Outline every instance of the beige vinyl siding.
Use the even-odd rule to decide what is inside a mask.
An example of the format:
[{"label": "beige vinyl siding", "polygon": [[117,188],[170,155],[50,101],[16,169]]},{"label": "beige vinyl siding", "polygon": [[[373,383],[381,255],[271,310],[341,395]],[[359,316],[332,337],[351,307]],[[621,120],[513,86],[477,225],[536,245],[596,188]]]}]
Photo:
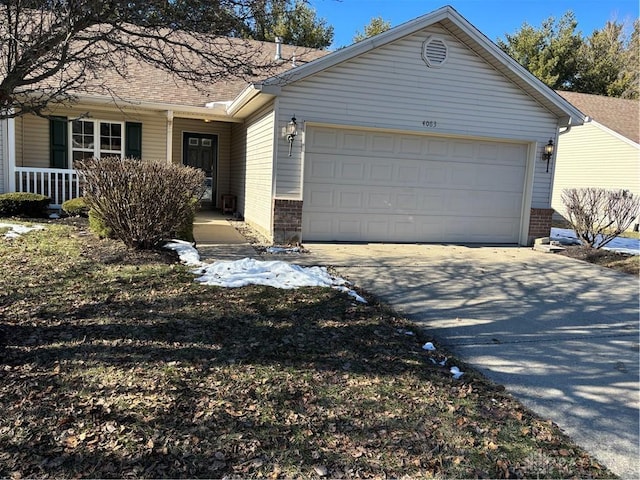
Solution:
[{"label": "beige vinyl siding", "polygon": [[[297,116],[299,125],[306,121],[318,124],[356,126],[384,129],[391,131],[430,134],[434,135],[538,143],[540,149],[557,130],[557,121],[554,115],[536,102],[437,24],[418,33],[379,48],[283,88],[279,101],[278,118],[278,132],[283,129],[293,113]],[[276,196],[283,198],[301,199],[302,162],[300,158],[302,134],[296,139],[293,155],[288,158],[288,145],[283,135],[278,135]],[[441,68],[428,68],[421,57],[423,41],[430,35],[439,35],[448,45],[448,59]],[[534,180],[533,207],[549,207],[551,173],[545,173],[545,165],[536,161]],[[423,125],[424,121],[435,122],[435,127]]]},{"label": "beige vinyl siding", "polygon": [[615,134],[600,126],[593,123],[586,123],[585,125],[571,128],[568,133],[560,135],[557,149],[553,191],[552,206],[559,213],[564,214],[564,209],[561,198],[563,189],[568,188],[594,187],[610,189],[627,189],[635,195],[640,195],[640,145],[625,141]]},{"label": "beige vinyl siding", "polygon": [[246,221],[257,228],[263,233],[270,237],[272,228],[272,189],[274,133],[274,113],[271,107],[264,109],[247,121],[246,136],[246,166],[244,200],[244,216]]},{"label": "beige vinyl siding", "polygon": [[196,133],[217,135],[218,139],[216,190],[215,206],[221,206],[221,195],[230,193],[230,174],[231,152],[231,124],[222,122],[205,122],[202,120],[194,119],[178,118],[174,117],[173,124],[172,149],[172,163],[183,164],[183,133]]},{"label": "beige vinyl siding", "polygon": [[32,167],[39,168],[46,168],[50,167],[49,127],[49,120],[32,115],[26,115],[16,119],[16,166]]},{"label": "beige vinyl siding", "polygon": [[229,193],[237,197],[237,211],[244,216],[245,195],[246,151],[246,125],[235,123],[231,125],[231,143],[230,178]]},{"label": "beige vinyl siding", "polygon": [[[146,113],[98,110],[91,107],[78,105],[71,109],[58,108],[51,114],[71,118],[76,118],[84,112],[90,112],[89,119],[100,121],[138,122],[142,123],[142,159],[146,161],[163,161],[166,157],[166,115],[162,112],[150,112]],[[16,162],[18,166],[45,168],[50,167],[49,134],[49,120],[32,115],[26,115],[16,120]]]}]

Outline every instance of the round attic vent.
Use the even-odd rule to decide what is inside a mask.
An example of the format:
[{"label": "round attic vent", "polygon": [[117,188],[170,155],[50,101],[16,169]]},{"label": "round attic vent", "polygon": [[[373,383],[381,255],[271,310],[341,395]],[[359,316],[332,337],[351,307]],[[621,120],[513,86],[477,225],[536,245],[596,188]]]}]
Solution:
[{"label": "round attic vent", "polygon": [[423,59],[428,67],[440,67],[446,62],[447,58],[448,48],[443,39],[436,37],[429,37],[423,42],[422,55]]}]

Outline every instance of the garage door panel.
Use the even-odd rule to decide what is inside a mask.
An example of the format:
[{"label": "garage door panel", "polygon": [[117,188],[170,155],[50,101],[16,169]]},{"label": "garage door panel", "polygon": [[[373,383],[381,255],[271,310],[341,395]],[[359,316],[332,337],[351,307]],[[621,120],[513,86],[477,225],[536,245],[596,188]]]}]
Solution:
[{"label": "garage door panel", "polygon": [[335,169],[336,165],[334,161],[329,157],[325,158],[315,158],[314,161],[310,163],[310,171],[309,173],[312,178],[319,180],[330,180],[335,178]]},{"label": "garage door panel", "polygon": [[346,181],[354,180],[361,182],[365,180],[365,169],[364,160],[358,161],[354,160],[347,162],[342,162],[339,169],[341,178]]},{"label": "garage door panel", "polygon": [[308,197],[307,202],[317,211],[322,211],[335,208],[334,196],[334,192],[331,188],[315,186],[314,188],[307,191]]},{"label": "garage door panel", "polygon": [[394,135],[374,134],[372,136],[372,150],[377,152],[384,153],[390,153],[394,151]]},{"label": "garage door panel", "polygon": [[378,192],[369,193],[368,198],[368,208],[371,210],[389,210],[392,208],[393,204],[390,193]]},{"label": "garage door panel", "polygon": [[514,232],[514,226],[512,222],[506,221],[496,217],[461,217],[455,222],[446,223],[444,230],[444,241],[453,242],[468,242],[469,225],[473,225],[474,233],[478,243],[511,243],[513,236],[517,234],[517,228]]},{"label": "garage door panel", "polygon": [[305,169],[303,213],[303,236],[305,240],[381,241],[404,242],[451,242],[516,243],[519,237],[524,181],[528,149],[526,145],[424,136],[412,134],[399,134],[310,127],[307,133],[309,140],[305,148]]},{"label": "garage door panel", "polygon": [[338,199],[336,207],[341,210],[354,209],[359,211],[364,208],[363,197],[365,193],[361,191],[343,191],[338,193],[337,198]]},{"label": "garage door panel", "polygon": [[366,150],[367,137],[365,133],[361,133],[345,132],[343,139],[343,148],[349,150],[361,151]]}]

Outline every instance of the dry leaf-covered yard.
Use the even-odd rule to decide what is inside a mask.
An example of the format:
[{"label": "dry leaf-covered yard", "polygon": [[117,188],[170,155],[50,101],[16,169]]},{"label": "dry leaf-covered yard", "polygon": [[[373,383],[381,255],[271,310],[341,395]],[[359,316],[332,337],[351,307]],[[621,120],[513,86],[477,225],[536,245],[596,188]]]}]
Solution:
[{"label": "dry leaf-covered yard", "polygon": [[420,348],[430,338],[419,332],[407,335],[412,326],[381,305],[356,303],[348,295],[329,289],[278,290],[268,287],[225,289],[195,284],[191,273],[167,252],[133,252],[112,241],[101,241],[75,226],[49,224],[46,229],[11,239],[0,238],[0,477],[74,477],[129,478],[146,477],[309,478],[328,477],[597,478],[613,476],[568,439],[552,424],[531,414],[502,390],[457,360],[450,360],[466,373],[457,381],[438,362],[447,354]]}]

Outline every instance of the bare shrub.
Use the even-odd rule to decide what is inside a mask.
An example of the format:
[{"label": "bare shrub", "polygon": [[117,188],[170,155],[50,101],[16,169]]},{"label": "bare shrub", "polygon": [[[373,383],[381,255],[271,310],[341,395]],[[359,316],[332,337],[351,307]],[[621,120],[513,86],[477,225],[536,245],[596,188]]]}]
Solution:
[{"label": "bare shrub", "polygon": [[192,221],[197,202],[204,192],[204,173],[194,168],[171,164],[154,162],[147,163],[136,160],[111,157],[99,159],[90,159],[77,162],[75,166],[84,182],[84,193],[87,206],[96,212],[114,237],[122,241],[128,246],[139,249],[147,249],[156,247],[165,239],[170,238],[185,227],[186,222]]},{"label": "bare shrub", "polygon": [[608,190],[596,188],[563,189],[562,200],[566,210],[566,216],[576,234],[582,241],[584,245],[593,248],[601,248],[628,229],[637,215],[640,208],[640,200],[631,193],[625,190]]}]

